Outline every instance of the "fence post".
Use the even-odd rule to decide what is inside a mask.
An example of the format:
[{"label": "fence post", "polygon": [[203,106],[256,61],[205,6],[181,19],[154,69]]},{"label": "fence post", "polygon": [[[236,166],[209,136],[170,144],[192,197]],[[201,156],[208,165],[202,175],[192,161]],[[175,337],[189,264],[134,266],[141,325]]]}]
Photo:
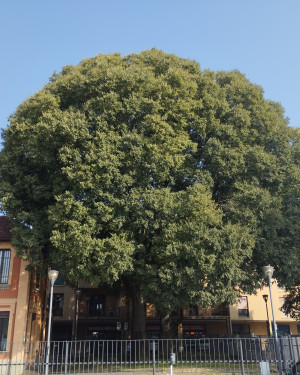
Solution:
[{"label": "fence post", "polygon": [[64,374],[67,375],[68,359],[68,351],[69,343],[70,342],[66,341],[65,352],[65,365]]},{"label": "fence post", "polygon": [[153,362],[153,375],[155,375],[156,371],[155,366],[155,340],[153,340],[152,345],[153,356],[152,360]]},{"label": "fence post", "polygon": [[176,361],[175,358],[175,354],[173,352],[173,348],[170,354],[170,375],[173,375],[173,365],[174,365]]},{"label": "fence post", "polygon": [[[277,367],[279,371],[280,375],[282,375],[282,360],[281,355],[282,345],[282,341],[279,341],[278,337],[275,337],[275,347],[277,363]],[[276,327],[275,329],[277,329]],[[277,336],[277,333],[276,334]]]},{"label": "fence post", "polygon": [[240,339],[238,339],[239,343],[240,358],[241,372],[242,375],[245,375],[244,362],[243,355],[242,340]]},{"label": "fence post", "polygon": [[292,369],[292,366],[296,363],[294,354],[293,345],[293,340],[292,340],[293,338],[291,336],[289,337],[288,338],[289,347],[290,357],[289,365]]}]

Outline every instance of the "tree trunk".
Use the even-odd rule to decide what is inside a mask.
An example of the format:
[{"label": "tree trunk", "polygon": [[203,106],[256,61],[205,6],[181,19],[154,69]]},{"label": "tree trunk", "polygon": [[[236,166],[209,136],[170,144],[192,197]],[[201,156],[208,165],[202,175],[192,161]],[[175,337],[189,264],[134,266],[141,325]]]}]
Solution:
[{"label": "tree trunk", "polygon": [[137,339],[146,339],[146,311],[145,304],[139,290],[135,290],[135,292],[131,294],[132,304],[132,325],[131,323],[132,331],[132,338]]},{"label": "tree trunk", "polygon": [[161,317],[162,339],[168,339],[172,338],[172,320],[170,314],[166,314]]},{"label": "tree trunk", "polygon": [[178,341],[179,347],[179,349],[178,347],[179,352],[183,352],[184,349],[183,344],[183,311],[181,308],[179,312],[178,329],[178,335],[179,343]]}]

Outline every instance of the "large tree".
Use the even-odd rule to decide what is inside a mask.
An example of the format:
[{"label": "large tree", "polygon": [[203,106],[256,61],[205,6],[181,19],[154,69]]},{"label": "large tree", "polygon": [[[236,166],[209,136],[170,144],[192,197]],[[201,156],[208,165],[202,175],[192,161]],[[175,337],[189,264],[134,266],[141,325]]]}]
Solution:
[{"label": "large tree", "polygon": [[288,176],[285,182],[282,203],[283,219],[279,235],[281,242],[274,252],[272,262],[276,269],[276,276],[280,285],[284,286],[287,292],[283,308],[286,313],[299,320],[300,316],[300,172],[300,130],[296,128],[294,137],[291,142],[293,149],[292,157],[288,166],[289,171]]},{"label": "large tree", "polygon": [[44,264],[56,264],[70,283],[83,279],[101,284],[121,281],[132,299],[135,310],[135,337],[144,335],[139,328],[143,326],[143,301],[153,302],[163,314],[192,303],[206,305],[233,301],[236,296],[236,285],[253,290],[260,277],[260,268],[287,236],[280,233],[286,222],[283,203],[293,154],[293,130],[289,128],[281,105],[264,99],[262,88],[252,84],[239,72],[201,72],[198,63],[154,50],[122,57],[118,54],[97,56],[83,61],[77,66],[65,66],[60,74],[54,75],[43,89],[20,105],[3,134],[4,146],[0,156],[1,198],[3,207],[12,221],[15,246],[20,254],[27,259],[32,267],[39,267],[42,253]]}]

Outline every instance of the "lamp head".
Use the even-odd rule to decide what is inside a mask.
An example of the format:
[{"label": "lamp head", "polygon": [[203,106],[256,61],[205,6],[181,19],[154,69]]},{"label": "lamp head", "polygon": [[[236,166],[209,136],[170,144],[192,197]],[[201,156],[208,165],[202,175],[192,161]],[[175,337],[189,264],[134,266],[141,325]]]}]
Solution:
[{"label": "lamp head", "polygon": [[268,300],[268,295],[266,294],[265,294],[262,296],[265,302],[266,304]]},{"label": "lamp head", "polygon": [[55,270],[49,270],[48,273],[48,277],[50,281],[54,283],[56,280],[58,276],[59,272]]},{"label": "lamp head", "polygon": [[74,293],[76,297],[79,297],[80,296],[82,291],[80,290],[82,289],[77,288],[75,290],[74,288]]},{"label": "lamp head", "polygon": [[274,269],[275,268],[270,265],[266,266],[265,267],[264,265],[263,270],[265,277],[270,277],[270,279],[273,275]]}]

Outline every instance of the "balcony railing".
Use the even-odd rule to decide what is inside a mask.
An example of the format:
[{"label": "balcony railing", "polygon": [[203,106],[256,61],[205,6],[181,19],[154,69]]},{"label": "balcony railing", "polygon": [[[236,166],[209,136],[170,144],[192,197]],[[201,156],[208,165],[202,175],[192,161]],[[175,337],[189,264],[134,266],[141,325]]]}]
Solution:
[{"label": "balcony railing", "polygon": [[[230,313],[229,312],[229,308],[227,307],[220,306],[208,308],[201,308],[196,306],[194,307],[190,307],[189,309],[183,310],[183,317],[186,318],[198,318],[219,317],[217,316],[225,317],[229,317]],[[154,309],[147,309],[146,314],[147,318],[159,318],[160,315],[159,315],[157,311],[153,308]],[[180,316],[180,312],[178,311],[179,312],[173,311],[171,315],[173,319],[177,318]]]},{"label": "balcony railing", "polygon": [[120,316],[120,308],[111,308],[107,307],[109,308],[104,308],[95,310],[93,311],[89,311],[87,315],[86,312],[84,312],[80,313],[79,318],[82,319],[95,319],[104,317],[107,318],[116,318]]},{"label": "balcony railing", "polygon": [[238,316],[243,317],[249,317],[249,310],[247,309],[238,309]]},{"label": "balcony railing", "polygon": [[227,307],[218,307],[214,308],[192,308],[183,311],[183,317],[187,318],[188,317],[200,318],[203,317],[214,317],[218,316],[227,317],[229,316],[229,308]]}]

